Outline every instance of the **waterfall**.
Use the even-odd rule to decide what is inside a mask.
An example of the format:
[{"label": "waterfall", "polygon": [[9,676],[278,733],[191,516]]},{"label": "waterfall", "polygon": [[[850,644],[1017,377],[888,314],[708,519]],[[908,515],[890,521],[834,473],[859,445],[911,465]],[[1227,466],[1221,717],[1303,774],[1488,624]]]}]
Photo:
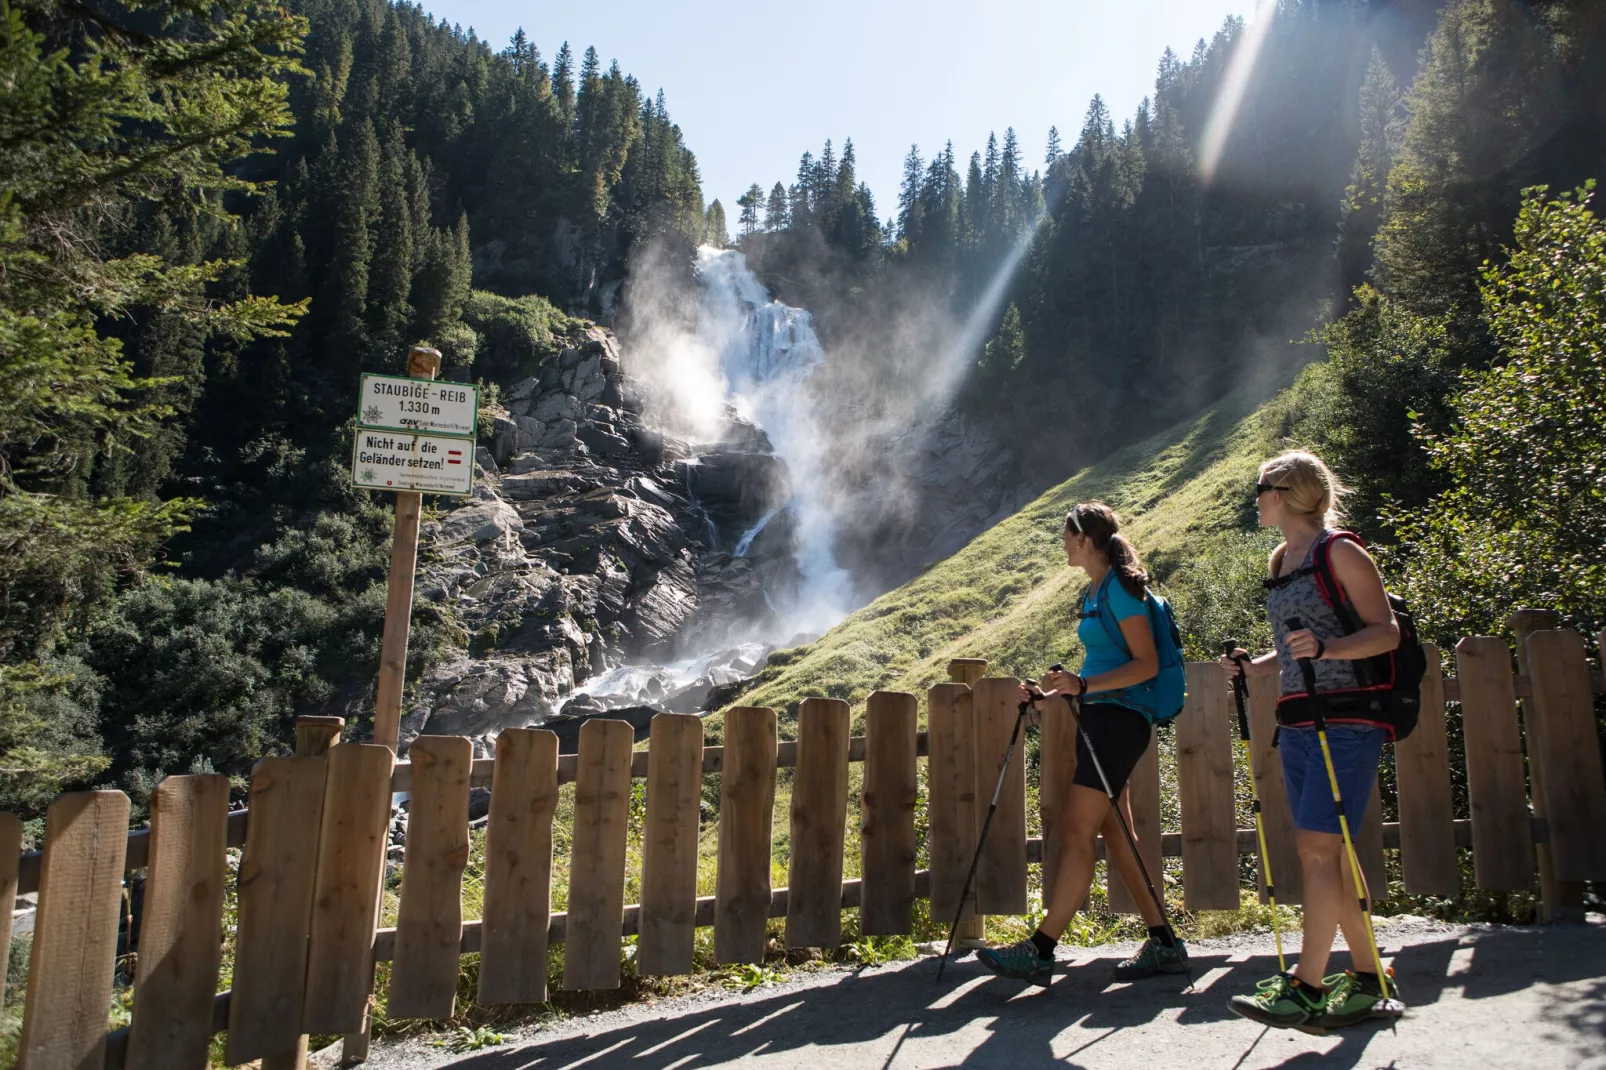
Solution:
[{"label": "waterfall", "polygon": [[825,357],[808,312],[776,301],[751,273],[741,252],[704,247],[698,250],[696,268],[703,290],[698,312],[698,340],[718,356],[728,398],[740,414],[766,431],[775,453],[788,466],[792,495],[786,506],[795,521],[800,587],[795,598],[782,604],[789,626],[806,631],[824,631],[853,609],[853,586],[850,574],[838,565],[833,549],[837,523],[829,499],[824,436],[807,381]]}]

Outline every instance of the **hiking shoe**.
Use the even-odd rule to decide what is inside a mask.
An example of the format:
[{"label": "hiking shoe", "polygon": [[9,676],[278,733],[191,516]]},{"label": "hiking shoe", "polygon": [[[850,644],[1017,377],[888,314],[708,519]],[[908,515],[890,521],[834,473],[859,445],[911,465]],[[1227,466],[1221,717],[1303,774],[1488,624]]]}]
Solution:
[{"label": "hiking shoe", "polygon": [[1328,995],[1321,1013],[1312,1018],[1311,1024],[1324,1028],[1339,1028],[1374,1019],[1392,1020],[1403,1016],[1405,1007],[1398,997],[1400,993],[1390,971],[1389,986],[1390,998],[1385,999],[1375,974],[1358,975],[1352,969],[1323,979]]},{"label": "hiking shoe", "polygon": [[1127,981],[1147,978],[1159,974],[1183,974],[1187,972],[1189,963],[1185,944],[1181,939],[1175,939],[1175,947],[1168,947],[1151,936],[1135,955],[1117,964],[1114,970],[1114,980]]},{"label": "hiking shoe", "polygon": [[1256,995],[1235,995],[1228,1002],[1229,1009],[1240,1016],[1265,1025],[1284,1028],[1300,1028],[1323,1012],[1326,995],[1313,995],[1309,987],[1301,983],[1290,974],[1281,973],[1257,984]]},{"label": "hiking shoe", "polygon": [[976,953],[978,959],[988,968],[1000,976],[1025,981],[1045,988],[1051,983],[1054,959],[1040,957],[1037,948],[1029,938],[1003,948],[980,948]]}]

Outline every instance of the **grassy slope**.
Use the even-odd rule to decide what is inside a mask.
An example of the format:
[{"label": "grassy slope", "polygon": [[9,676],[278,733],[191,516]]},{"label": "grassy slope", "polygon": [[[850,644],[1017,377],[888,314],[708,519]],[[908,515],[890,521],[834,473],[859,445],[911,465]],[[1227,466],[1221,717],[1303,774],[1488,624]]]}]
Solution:
[{"label": "grassy slope", "polygon": [[[1082,574],[1064,566],[1060,535],[1064,515],[1077,501],[1105,500],[1122,515],[1128,534],[1162,581],[1195,544],[1240,527],[1258,462],[1281,444],[1300,390],[1286,391],[1268,404],[1266,398],[1284,383],[1241,388],[1196,418],[1126,448],[1075,474],[919,577],[859,610],[809,647],[778,652],[740,704],[774,707],[792,720],[802,697],[823,696],[849,700],[860,718],[862,701],[876,689],[910,691],[922,697],[929,686],[945,679],[949,659],[987,658],[991,675],[1034,675],[1055,661],[1079,658],[1072,605],[1083,586]],[[719,735],[718,714],[711,718],[710,735]]]}]

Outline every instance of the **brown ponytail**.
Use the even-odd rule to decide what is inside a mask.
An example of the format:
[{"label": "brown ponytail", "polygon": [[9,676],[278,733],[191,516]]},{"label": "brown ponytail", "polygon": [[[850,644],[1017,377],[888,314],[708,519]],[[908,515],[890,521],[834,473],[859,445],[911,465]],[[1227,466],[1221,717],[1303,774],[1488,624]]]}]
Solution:
[{"label": "brown ponytail", "polygon": [[1066,530],[1091,538],[1095,549],[1107,555],[1112,570],[1124,589],[1135,598],[1143,600],[1151,576],[1142,566],[1135,549],[1125,537],[1119,534],[1120,518],[1108,505],[1100,502],[1078,504],[1066,517]]}]

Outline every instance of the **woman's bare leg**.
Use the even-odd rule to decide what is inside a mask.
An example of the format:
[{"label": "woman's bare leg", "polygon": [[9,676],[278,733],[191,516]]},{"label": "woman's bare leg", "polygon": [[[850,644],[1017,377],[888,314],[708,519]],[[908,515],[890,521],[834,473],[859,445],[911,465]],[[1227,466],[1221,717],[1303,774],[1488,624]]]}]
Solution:
[{"label": "woman's bare leg", "polygon": [[[1138,859],[1131,849],[1112,809],[1106,803],[1105,814],[1101,829],[1106,845],[1107,857],[1121,878],[1147,927],[1155,928],[1165,924],[1164,918],[1149,894]],[[1123,789],[1119,799],[1123,816],[1136,841],[1137,835],[1130,803],[1130,787]],[[1160,893],[1160,886],[1156,884],[1156,891]]]},{"label": "woman's bare leg", "polygon": [[1085,901],[1093,877],[1096,839],[1109,803],[1103,792],[1073,784],[1067,806],[1067,827],[1051,899],[1039,930],[1056,941]]}]

